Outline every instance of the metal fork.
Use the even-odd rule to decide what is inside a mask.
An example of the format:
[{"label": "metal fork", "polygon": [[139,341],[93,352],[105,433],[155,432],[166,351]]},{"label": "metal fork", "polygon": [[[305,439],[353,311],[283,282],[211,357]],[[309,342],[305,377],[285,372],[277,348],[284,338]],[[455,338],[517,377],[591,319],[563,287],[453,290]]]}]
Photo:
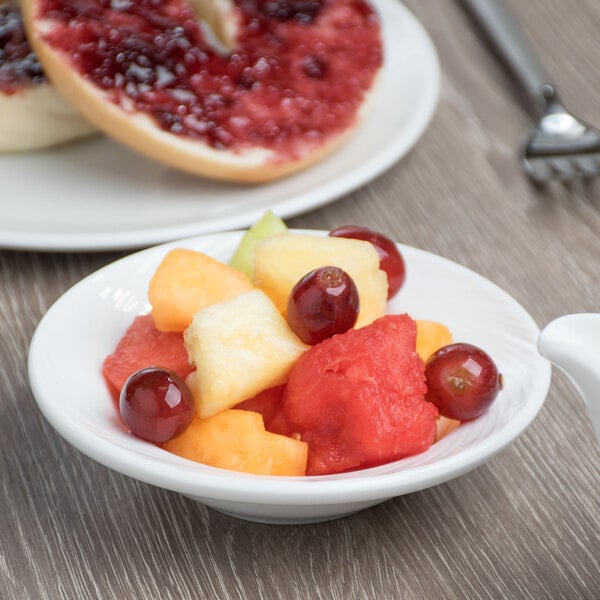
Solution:
[{"label": "metal fork", "polygon": [[555,179],[566,183],[578,178],[590,178],[600,175],[600,132],[569,113],[562,104],[557,91],[544,67],[503,0],[459,0],[473,20],[481,27],[502,61],[524,93],[527,109],[537,123],[520,150],[520,157],[524,169],[533,182],[543,184]]}]

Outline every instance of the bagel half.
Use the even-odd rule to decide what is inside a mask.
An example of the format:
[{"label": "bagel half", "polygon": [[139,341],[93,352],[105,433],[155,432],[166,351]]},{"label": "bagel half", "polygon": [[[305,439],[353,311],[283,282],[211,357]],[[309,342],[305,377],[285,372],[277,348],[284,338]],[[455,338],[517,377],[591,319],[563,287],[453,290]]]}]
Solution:
[{"label": "bagel half", "polygon": [[0,0],[0,73],[0,152],[12,152],[25,151],[47,147],[88,135],[95,130],[49,83],[42,71],[37,58],[27,42],[23,29],[18,3],[14,0],[6,1]]},{"label": "bagel half", "polygon": [[287,175],[314,163],[335,149],[358,124],[382,63],[382,49],[378,17],[363,0],[195,0],[194,8],[180,0],[114,0],[107,6],[99,0],[23,0],[23,12],[29,38],[53,84],[89,121],[119,141],[156,160],[186,172],[217,179],[237,181],[264,181]]}]

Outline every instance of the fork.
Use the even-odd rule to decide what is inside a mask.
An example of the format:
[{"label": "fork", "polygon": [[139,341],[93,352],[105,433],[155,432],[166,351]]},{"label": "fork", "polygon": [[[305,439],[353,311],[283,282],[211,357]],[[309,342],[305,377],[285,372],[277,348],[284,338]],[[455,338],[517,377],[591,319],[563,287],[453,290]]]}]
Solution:
[{"label": "fork", "polygon": [[563,182],[570,182],[578,178],[590,178],[600,175],[600,132],[572,115],[564,107],[554,84],[514,18],[504,0],[458,0],[491,42],[500,58],[523,92],[529,113],[536,120],[536,124],[520,151],[520,157],[524,170],[534,183],[543,184],[557,179]]}]

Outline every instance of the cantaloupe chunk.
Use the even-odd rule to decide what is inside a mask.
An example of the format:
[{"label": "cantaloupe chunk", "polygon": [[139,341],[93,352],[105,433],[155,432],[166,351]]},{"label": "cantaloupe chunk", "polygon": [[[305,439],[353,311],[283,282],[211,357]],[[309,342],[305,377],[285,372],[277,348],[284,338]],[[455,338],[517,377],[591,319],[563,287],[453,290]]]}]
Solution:
[{"label": "cantaloupe chunk", "polygon": [[336,266],[347,272],[354,281],[358,289],[360,306],[356,327],[361,327],[384,315],[386,309],[388,284],[386,273],[379,268],[379,256],[371,243],[360,240],[334,237],[324,237],[307,234],[284,233],[267,239],[256,244],[254,251],[253,283],[268,295],[281,313],[285,314],[289,295],[296,283],[305,275],[314,269],[324,266]]},{"label": "cantaloupe chunk", "polygon": [[265,389],[285,383],[289,371],[300,355],[308,348],[294,333],[268,297],[261,290],[254,290],[240,295],[228,301],[210,306],[198,312],[184,333],[184,342],[190,358],[197,370],[188,377],[188,383],[194,395],[197,413],[204,419],[255,395]]},{"label": "cantaloupe chunk", "polygon": [[191,322],[194,314],[207,306],[228,300],[254,288],[247,276],[233,268],[203,253],[177,247],[166,255],[155,272],[149,284],[148,297],[152,307],[152,314],[156,328],[162,331],[184,331]]},{"label": "cantaloupe chunk", "polygon": [[250,411],[229,409],[203,420],[195,416],[191,424],[182,434],[163,444],[163,448],[184,458],[216,467],[260,475],[301,476],[305,474],[307,455],[307,443],[295,439],[265,431],[261,415]]},{"label": "cantaloupe chunk", "polygon": [[416,350],[420,357],[425,361],[435,352],[442,347],[452,343],[453,339],[450,331],[446,326],[441,323],[427,320],[417,320],[417,331]]},{"label": "cantaloupe chunk", "polygon": [[[453,338],[449,329],[442,323],[426,320],[416,320],[417,327],[416,350],[420,357],[426,362],[429,357],[439,349],[453,342]],[[436,417],[436,430],[435,443],[453,431],[461,424],[460,420],[451,419],[443,416]]]},{"label": "cantaloupe chunk", "polygon": [[436,419],[436,429],[435,442],[437,442],[460,426],[461,422],[460,420],[453,419],[445,417],[440,415]]}]

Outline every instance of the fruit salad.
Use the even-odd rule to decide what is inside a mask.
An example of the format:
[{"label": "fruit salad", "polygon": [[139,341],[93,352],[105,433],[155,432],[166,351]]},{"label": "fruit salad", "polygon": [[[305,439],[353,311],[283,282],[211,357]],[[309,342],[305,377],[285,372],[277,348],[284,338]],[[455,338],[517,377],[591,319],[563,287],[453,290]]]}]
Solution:
[{"label": "fruit salad", "polygon": [[504,382],[489,354],[469,343],[454,343],[449,329],[442,323],[413,319],[409,314],[386,314],[387,300],[401,292],[407,268],[397,246],[382,234],[357,226],[340,227],[323,236],[292,232],[270,211],[243,235],[228,265],[198,251],[178,247],[166,253],[148,285],[151,314],[136,317],[102,367],[103,375],[117,403],[123,421],[132,434],[187,459],[222,468],[262,475],[309,476],[334,474],[372,467],[420,453],[464,422],[482,415],[496,398]]}]

